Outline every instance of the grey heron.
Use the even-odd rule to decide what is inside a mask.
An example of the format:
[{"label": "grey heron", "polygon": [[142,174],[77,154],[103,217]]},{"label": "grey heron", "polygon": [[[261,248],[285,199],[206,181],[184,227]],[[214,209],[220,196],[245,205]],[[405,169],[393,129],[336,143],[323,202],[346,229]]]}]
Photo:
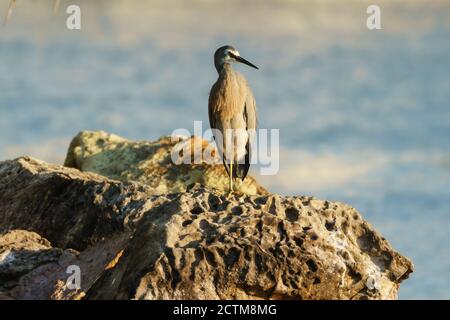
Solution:
[{"label": "grey heron", "polygon": [[239,178],[243,181],[247,175],[250,165],[250,153],[252,140],[252,136],[251,132],[255,132],[257,124],[256,104],[253,93],[247,81],[243,75],[233,70],[232,64],[237,62],[242,63],[257,69],[258,67],[241,57],[239,53],[234,47],[228,45],[218,48],[214,55],[214,64],[218,74],[218,78],[212,87],[210,92],[208,105],[209,121],[219,153],[222,157],[224,166],[229,177],[229,191],[233,193],[233,179]]}]

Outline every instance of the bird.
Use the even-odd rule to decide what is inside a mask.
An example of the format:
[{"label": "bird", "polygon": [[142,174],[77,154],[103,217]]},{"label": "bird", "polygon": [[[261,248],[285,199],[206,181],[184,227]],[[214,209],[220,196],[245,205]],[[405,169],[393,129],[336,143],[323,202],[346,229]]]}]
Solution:
[{"label": "bird", "polygon": [[243,182],[250,168],[250,153],[254,135],[257,125],[257,114],[255,98],[253,93],[245,77],[231,67],[233,63],[241,63],[256,69],[260,69],[258,67],[240,56],[239,52],[232,46],[226,45],[216,49],[214,56],[214,65],[218,74],[218,79],[213,85],[210,92],[208,103],[208,113],[210,125],[219,154],[222,158],[225,168],[229,178],[229,192],[233,194],[233,180],[239,178]]}]

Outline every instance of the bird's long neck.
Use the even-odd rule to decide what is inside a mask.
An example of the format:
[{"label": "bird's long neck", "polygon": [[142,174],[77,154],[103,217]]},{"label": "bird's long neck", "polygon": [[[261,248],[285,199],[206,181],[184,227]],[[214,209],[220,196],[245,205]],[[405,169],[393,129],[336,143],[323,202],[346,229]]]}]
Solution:
[{"label": "bird's long neck", "polygon": [[230,72],[232,71],[232,67],[230,63],[226,62],[218,65],[216,65],[216,69],[220,77],[223,73]]},{"label": "bird's long neck", "polygon": [[219,72],[219,77],[218,75],[217,83],[221,83],[221,88],[226,91],[229,92],[234,90],[237,83],[236,82],[236,73],[232,67],[233,66],[229,63],[224,63],[221,68]]}]

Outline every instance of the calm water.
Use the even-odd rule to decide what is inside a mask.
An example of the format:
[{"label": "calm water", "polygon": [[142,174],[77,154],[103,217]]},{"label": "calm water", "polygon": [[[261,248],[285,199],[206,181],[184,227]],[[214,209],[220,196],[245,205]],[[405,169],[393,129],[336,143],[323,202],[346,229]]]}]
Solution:
[{"label": "calm water", "polygon": [[[416,272],[401,287],[400,298],[450,298],[450,241],[447,235],[450,225],[450,6],[449,1],[394,1],[381,1],[383,31],[368,31],[365,25],[365,5],[363,1],[319,1],[313,5],[306,1],[247,1],[241,5],[233,0],[225,4],[214,1],[70,1],[82,5],[82,31],[65,30],[65,5],[56,16],[52,14],[53,0],[37,1],[20,1],[7,28],[0,28],[0,160],[27,154],[52,162],[62,163],[70,138],[83,129],[110,131],[131,139],[154,139],[177,128],[193,129],[193,120],[207,121],[207,95],[216,75],[212,62],[212,52],[222,44],[234,44],[243,56],[262,68],[258,71],[244,67],[237,67],[249,80],[254,90],[259,108],[261,128],[280,128],[281,152],[281,169],[276,177],[258,177],[270,190],[284,194],[304,194],[351,203],[401,252],[415,261]],[[8,0],[0,2],[0,17],[5,14]]]}]

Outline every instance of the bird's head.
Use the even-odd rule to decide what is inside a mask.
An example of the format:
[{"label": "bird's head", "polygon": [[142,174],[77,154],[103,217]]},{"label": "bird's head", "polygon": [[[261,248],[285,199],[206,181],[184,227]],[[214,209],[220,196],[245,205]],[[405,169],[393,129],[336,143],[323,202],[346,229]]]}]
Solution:
[{"label": "bird's head", "polygon": [[245,64],[252,67],[256,69],[258,69],[258,67],[253,64],[240,56],[239,52],[233,47],[228,45],[221,47],[217,49],[214,55],[214,62],[216,69],[217,69],[219,73],[225,63],[232,63],[237,62]]}]

